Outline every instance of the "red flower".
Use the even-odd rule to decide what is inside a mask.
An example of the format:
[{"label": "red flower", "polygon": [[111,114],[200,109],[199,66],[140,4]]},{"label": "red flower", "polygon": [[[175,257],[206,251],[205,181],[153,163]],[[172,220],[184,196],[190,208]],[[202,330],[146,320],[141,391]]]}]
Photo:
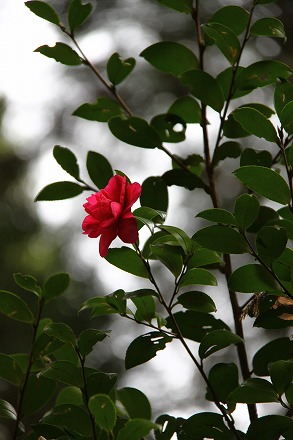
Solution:
[{"label": "red flower", "polygon": [[87,202],[83,205],[85,210],[88,214],[82,222],[83,233],[88,235],[91,238],[95,238],[101,235],[99,246],[99,252],[101,257],[105,257],[111,242],[118,236],[124,243],[134,243],[138,238],[138,234],[137,223],[131,211],[132,206],[140,196],[141,192],[141,185],[137,183],[131,184],[127,182],[126,177],[116,175],[109,180],[108,185],[103,189],[87,198]]}]

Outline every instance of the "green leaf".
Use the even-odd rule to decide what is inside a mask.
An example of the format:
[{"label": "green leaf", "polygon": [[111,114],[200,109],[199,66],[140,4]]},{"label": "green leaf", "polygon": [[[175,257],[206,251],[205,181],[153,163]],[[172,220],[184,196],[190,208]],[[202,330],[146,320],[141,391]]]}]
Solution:
[{"label": "green leaf", "polygon": [[177,99],[171,106],[168,111],[168,113],[178,116],[183,119],[187,123],[201,123],[201,111],[199,103],[193,98],[189,96],[184,96]]},{"label": "green leaf", "polygon": [[[90,418],[88,413],[81,406],[75,405],[62,404],[54,407],[48,414],[43,417],[41,421],[46,424],[52,425],[56,427],[64,428],[65,432],[68,433],[70,438],[75,438],[78,440],[80,440],[85,437],[87,438],[92,436],[92,426]],[[66,434],[65,438],[68,437]]]},{"label": "green leaf", "polygon": [[222,90],[217,81],[217,80],[207,73],[207,72],[199,70],[189,70],[181,75],[181,79],[182,83],[187,85],[191,87],[191,93],[197,98],[205,104],[213,108],[215,111],[220,112],[224,104],[224,98]]},{"label": "green leaf", "polygon": [[17,295],[7,291],[1,290],[0,293],[0,310],[3,314],[12,319],[25,323],[32,324],[34,321],[34,317],[31,311],[26,303]]},{"label": "green leaf", "polygon": [[45,369],[40,372],[40,375],[52,380],[56,381],[70,385],[81,387],[82,385],[82,377],[81,370],[77,366],[70,362],[62,360],[53,362],[47,365]]},{"label": "green leaf", "polygon": [[181,253],[176,248],[166,245],[150,245],[150,248],[153,256],[154,256],[163,264],[167,267],[176,279],[180,275],[183,265],[183,259]]},{"label": "green leaf", "polygon": [[17,413],[14,407],[8,402],[2,399],[0,399],[0,418],[6,418],[12,420],[16,420],[17,418]]},{"label": "green leaf", "polygon": [[98,316],[119,313],[119,311],[108,302],[106,297],[93,297],[84,302],[81,306],[79,310],[79,312],[87,309],[91,309],[91,318]]},{"label": "green leaf", "polygon": [[196,216],[213,222],[225,224],[230,225],[237,225],[236,220],[233,214],[226,210],[221,208],[213,208],[202,211],[198,214]]},{"label": "green leaf", "polygon": [[193,5],[193,1],[191,0],[157,0],[160,4],[164,5],[172,9],[182,13],[190,14],[192,13]]},{"label": "green leaf", "polygon": [[178,432],[182,424],[185,420],[186,419],[180,418],[176,418],[172,416],[166,414],[162,414],[156,419],[156,423],[163,427],[159,430],[155,431],[155,439],[158,440],[171,440],[174,434]]},{"label": "green leaf", "polygon": [[15,385],[21,385],[21,384],[23,377],[22,371],[17,361],[12,357],[8,355],[0,353],[0,377],[5,380]]},{"label": "green leaf", "polygon": [[14,274],[13,274],[16,284],[25,290],[33,293],[39,297],[41,296],[42,292],[40,287],[37,283],[37,280],[33,277],[29,275],[25,275],[20,273],[16,273]]},{"label": "green leaf", "polygon": [[187,309],[192,310],[199,312],[206,313],[216,312],[216,306],[212,298],[205,293],[200,291],[188,291],[180,295],[177,300],[183,307]]},{"label": "green leaf", "polygon": [[189,418],[183,423],[178,436],[178,440],[191,439],[202,439],[206,438],[218,440],[222,439],[229,440],[233,440],[235,437],[233,433],[231,436],[231,433],[224,423],[222,415],[210,412],[204,412],[195,414]]},{"label": "green leaf", "polygon": [[271,168],[273,164],[273,160],[272,156],[270,152],[266,150],[262,150],[258,151],[251,148],[245,148],[242,153],[241,155],[240,162],[240,167],[252,165],[261,166],[269,168]]},{"label": "green leaf", "polygon": [[109,128],[113,135],[118,139],[128,144],[143,148],[154,148],[162,146],[162,141],[159,135],[156,130],[152,127],[143,119],[136,117],[130,117],[126,119],[117,116],[109,120]]},{"label": "green leaf", "polygon": [[67,148],[62,146],[56,145],[53,150],[53,154],[55,159],[60,166],[68,173],[73,177],[78,180],[80,179],[79,168],[78,164],[77,163],[77,159],[73,152]]},{"label": "green leaf", "polygon": [[[112,373],[108,374],[93,370],[90,369],[86,379],[88,392],[89,393],[89,397],[94,395],[97,394],[110,394],[117,381],[117,375]],[[92,373],[91,371],[96,371]]]},{"label": "green leaf", "polygon": [[160,137],[163,142],[175,143],[185,141],[186,123],[181,117],[168,113],[165,114],[158,115],[151,119],[150,125],[158,132]]},{"label": "green leaf", "polygon": [[274,105],[277,113],[279,117],[285,105],[289,103],[293,98],[293,85],[288,81],[284,80],[280,80],[276,85],[275,89],[274,98]]},{"label": "green leaf", "polygon": [[228,400],[232,402],[252,404],[257,403],[278,402],[278,396],[271,383],[266,380],[258,378],[250,378],[243,382],[240,387],[235,390],[229,395]]},{"label": "green leaf", "polygon": [[92,415],[94,416],[96,424],[102,429],[108,432],[112,431],[112,430],[116,423],[116,409],[111,399],[107,395],[103,394],[97,394],[89,398],[89,409]]},{"label": "green leaf", "polygon": [[149,274],[147,269],[142,260],[136,252],[130,248],[124,246],[121,248],[113,248],[109,249],[107,254],[106,259],[109,263],[127,272],[140,277],[145,278],[149,278]]},{"label": "green leaf", "polygon": [[192,285],[208,285],[215,286],[217,285],[217,281],[213,274],[207,270],[205,269],[197,268],[193,268],[189,270],[181,277],[179,284],[180,287]]},{"label": "green leaf", "polygon": [[164,223],[166,216],[166,212],[148,207],[146,206],[141,206],[133,211],[133,215],[135,216],[138,221],[138,229],[139,229],[143,226],[143,222],[137,219],[151,220],[154,224],[160,224]]},{"label": "green leaf", "polygon": [[71,32],[73,32],[84,23],[93,10],[93,8],[92,4],[88,3],[87,4],[83,4],[81,0],[72,0],[69,7],[68,14],[68,22]]},{"label": "green leaf", "polygon": [[233,138],[231,139],[246,137],[250,135],[246,130],[244,130],[240,123],[237,122],[234,118],[233,114],[232,112],[224,122],[223,129],[223,134],[228,138]]},{"label": "green leaf", "polygon": [[252,134],[260,138],[264,138],[270,142],[277,142],[277,134],[275,129],[273,125],[262,113],[255,109],[248,107],[242,107],[233,111],[233,116],[236,121],[240,123],[243,129]]},{"label": "green leaf", "polygon": [[198,61],[194,53],[190,49],[183,45],[179,43],[175,42],[169,42],[165,41],[156,43],[146,48],[140,55],[142,57],[152,65],[156,68],[164,72],[177,76],[181,75],[182,73],[192,69],[198,69],[199,65]]},{"label": "green leaf", "polygon": [[[264,416],[252,422],[248,429],[246,436],[247,440],[254,440],[258,438],[264,438],[267,440],[274,440],[278,438],[282,435],[285,439],[289,440],[293,438],[293,422],[291,418],[285,416],[277,415],[267,415],[269,416]],[[273,2],[267,0],[266,3]]]},{"label": "green leaf", "polygon": [[177,186],[184,187],[190,190],[197,188],[202,188],[206,190],[206,185],[201,179],[201,178],[191,172],[189,173],[182,169],[175,168],[166,172],[162,175],[162,179],[165,181],[168,186],[176,185]]},{"label": "green leaf", "polygon": [[192,256],[188,261],[187,266],[188,269],[192,269],[198,267],[217,264],[223,262],[222,259],[218,253],[205,248],[201,248],[196,250]]},{"label": "green leaf", "polygon": [[57,182],[50,184],[46,186],[39,192],[35,198],[35,201],[47,201],[62,200],[74,197],[82,193],[85,188],[73,182],[67,181],[63,181],[61,182]]},{"label": "green leaf", "polygon": [[151,295],[157,297],[158,295],[156,291],[155,290],[146,288],[147,289],[140,289],[132,291],[126,293],[125,298],[130,299],[133,297],[149,296]]},{"label": "green leaf", "polygon": [[147,398],[144,393],[139,390],[135,388],[128,387],[124,387],[124,388],[117,390],[117,395],[118,399],[122,404],[127,413],[128,417],[131,419],[145,419],[150,420],[152,415],[151,414],[151,407],[149,402]]},{"label": "green leaf", "polygon": [[180,228],[172,226],[171,226],[164,225],[160,228],[167,232],[175,238],[180,246],[181,246],[183,250],[186,255],[190,255],[192,252],[192,242],[188,235],[182,230]]},{"label": "green leaf", "polygon": [[[216,318],[208,313],[203,313],[190,310],[186,310],[188,311],[174,313],[174,318],[176,321],[184,337],[197,342],[201,342],[205,335],[212,331],[217,330],[230,330],[228,326],[222,321]],[[176,327],[173,321],[168,316],[166,326],[176,333],[177,331]]]},{"label": "green leaf", "polygon": [[293,385],[292,382],[286,390],[285,393],[286,399],[292,409],[293,401]]},{"label": "green leaf", "polygon": [[278,228],[271,226],[266,226],[258,231],[256,239],[256,245],[258,254],[261,258],[267,265],[271,266],[274,261],[283,253],[286,247],[287,241],[287,235],[284,228]]},{"label": "green leaf", "polygon": [[[238,370],[236,363],[216,363],[211,369],[208,376],[211,386],[215,389],[220,402],[227,403],[229,394],[235,389],[239,387]],[[215,400],[214,399],[210,392],[209,388],[207,386],[207,391],[206,398],[211,401]]]},{"label": "green leaf", "polygon": [[55,338],[65,343],[69,343],[73,345],[75,348],[76,344],[76,339],[72,330],[67,324],[60,322],[62,323],[52,323],[48,325],[44,328],[44,332],[51,337]]},{"label": "green leaf", "polygon": [[266,17],[258,20],[254,23],[252,25],[250,29],[250,34],[256,36],[266,36],[278,38],[282,38],[286,41],[286,35],[283,23],[278,19],[273,17]]},{"label": "green leaf", "polygon": [[253,370],[256,375],[261,376],[265,376],[269,375],[269,364],[281,360],[289,360],[293,358],[293,342],[287,337],[283,337],[276,339],[269,342],[259,349],[253,358]]},{"label": "green leaf", "polygon": [[232,30],[236,35],[238,35],[245,31],[248,24],[249,18],[249,14],[244,8],[234,5],[228,5],[230,6],[225,6],[217,10],[212,16],[209,22],[219,23],[226,26]]},{"label": "green leaf", "polygon": [[157,425],[150,421],[145,419],[132,419],[134,420],[127,421],[124,426],[119,432],[117,438],[117,440],[140,440],[149,434],[149,432],[153,429],[158,429],[158,425]]},{"label": "green leaf", "polygon": [[42,18],[58,26],[59,26],[61,21],[60,18],[56,12],[51,5],[42,1],[27,1],[26,3],[25,1],[25,6],[29,8],[33,13]]},{"label": "green leaf", "polygon": [[168,191],[167,186],[165,182],[161,177],[157,176],[151,176],[146,179],[142,184],[142,193],[140,199],[141,205],[162,211],[167,212],[168,206]]},{"label": "green leaf", "polygon": [[213,158],[212,163],[213,161],[213,166],[215,166],[221,161],[226,159],[227,158],[238,158],[241,154],[241,146],[238,142],[228,141],[218,146],[218,147],[214,152]]},{"label": "green leaf", "polygon": [[102,155],[96,152],[89,151],[87,155],[87,159],[86,164],[89,176],[96,186],[101,189],[105,187],[108,183],[110,179],[114,174],[111,166],[107,159]]},{"label": "green leaf", "polygon": [[92,350],[95,344],[103,340],[108,336],[107,332],[95,329],[87,328],[80,335],[78,339],[78,348],[82,356],[85,357],[92,352]]},{"label": "green leaf", "polygon": [[276,2],[278,0],[256,0],[255,3],[258,4],[267,4]]},{"label": "green leaf", "polygon": [[272,275],[262,266],[258,264],[249,264],[240,267],[233,272],[230,278],[228,283],[229,287],[232,291],[236,291],[246,293],[252,293],[275,289],[275,281]]},{"label": "green leaf", "polygon": [[281,112],[280,117],[280,119],[282,126],[286,131],[290,136],[293,132],[293,119],[292,115],[293,109],[293,100],[286,104]]},{"label": "green leaf", "polygon": [[43,295],[46,303],[59,296],[64,293],[64,291],[68,288],[70,281],[69,275],[66,273],[59,273],[52,276],[49,279],[48,278],[44,284],[43,289]]},{"label": "green leaf", "polygon": [[205,359],[212,354],[222,349],[227,347],[232,344],[237,344],[244,341],[239,336],[229,331],[225,330],[215,330],[205,335],[200,344],[199,349],[199,355],[201,359]]},{"label": "green leaf", "polygon": [[253,224],[248,228],[248,232],[252,232],[254,233],[267,224],[269,224],[270,221],[274,222],[275,220],[279,219],[279,217],[276,211],[271,208],[267,206],[260,206],[259,212],[258,216]]},{"label": "green leaf", "polygon": [[55,46],[51,47],[47,45],[44,45],[34,50],[34,52],[38,52],[42,54],[47,57],[55,59],[55,61],[59,62],[65,65],[73,66],[77,66],[82,64],[82,60],[78,54],[71,47],[66,44],[60,42],[56,42]]},{"label": "green leaf", "polygon": [[239,254],[246,253],[248,249],[247,244],[243,237],[240,234],[240,233],[228,226],[218,225],[214,225],[202,229],[195,233],[193,237],[199,244],[209,249],[219,252],[235,254]]},{"label": "green leaf", "polygon": [[269,199],[284,205],[288,204],[290,200],[290,191],[288,185],[284,179],[276,172],[266,167],[256,166],[245,166],[238,169],[233,172],[239,180],[240,180],[250,189]]},{"label": "green leaf", "polygon": [[152,319],[155,318],[156,312],[156,307],[155,302],[153,296],[149,295],[150,296],[137,296],[131,297],[131,301],[133,302],[136,307],[135,318],[139,321],[145,321],[151,323]]},{"label": "green leaf", "polygon": [[280,360],[269,364],[269,370],[272,382],[274,387],[279,395],[282,395],[288,387],[292,384],[293,376],[293,360],[286,361],[284,360]]},{"label": "green leaf", "polygon": [[140,336],[132,341],[127,350],[125,360],[125,366],[127,370],[136,366],[144,363],[155,357],[158,351],[164,349],[167,343],[172,341],[172,337],[160,332],[155,331]]},{"label": "green leaf", "polygon": [[245,231],[248,227],[252,225],[256,219],[259,213],[260,205],[257,199],[254,195],[242,194],[236,199],[234,209],[234,213],[238,226],[241,231]]},{"label": "green leaf", "polygon": [[108,61],[107,66],[107,72],[108,78],[113,85],[119,84],[131,73],[135,66],[135,59],[133,58],[122,59],[117,52],[112,55]]},{"label": "green leaf", "polygon": [[216,22],[210,22],[203,26],[204,32],[209,38],[213,40],[215,44],[223,54],[233,67],[239,58],[240,50],[241,50],[240,43],[235,33],[230,29],[230,25],[227,26]]},{"label": "green leaf", "polygon": [[77,405],[82,406],[83,404],[83,397],[80,388],[73,386],[69,386],[62,388],[58,395],[56,399],[56,405],[69,404]]},{"label": "green leaf", "polygon": [[259,87],[263,87],[276,82],[278,78],[287,79],[292,75],[292,71],[290,67],[284,63],[274,60],[264,60],[252,64],[243,70],[239,75],[236,80],[236,89],[245,90],[253,90]]},{"label": "green leaf", "polygon": [[73,115],[80,117],[87,120],[102,122],[108,122],[112,118],[118,116],[123,116],[124,112],[120,105],[115,101],[109,98],[98,98],[96,102],[91,104],[92,103],[84,103],[73,112]]},{"label": "green leaf", "polygon": [[244,67],[238,66],[236,74],[235,75],[234,68],[230,66],[218,74],[216,78],[223,92],[224,98],[226,101],[230,96],[232,100],[246,95],[250,93],[251,91],[250,89],[246,90],[238,89],[233,88],[233,90],[230,89],[231,81],[235,82],[240,74],[244,69]]},{"label": "green leaf", "polygon": [[50,400],[54,393],[56,388],[56,383],[42,376],[38,377],[34,375],[30,375],[26,384],[22,405],[22,414],[25,416],[32,414],[39,410]]}]

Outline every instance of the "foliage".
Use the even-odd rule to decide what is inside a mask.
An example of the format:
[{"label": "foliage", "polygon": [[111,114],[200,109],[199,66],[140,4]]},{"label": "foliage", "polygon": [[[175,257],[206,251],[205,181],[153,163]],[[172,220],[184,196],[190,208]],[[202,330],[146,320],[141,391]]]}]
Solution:
[{"label": "foliage", "polygon": [[[107,123],[113,136],[130,146],[162,151],[172,159],[171,168],[161,176],[150,176],[142,183],[141,206],[133,212],[137,222],[137,229],[145,228],[150,235],[142,246],[138,239],[131,247],[110,248],[104,256],[109,263],[142,279],[141,289],[128,292],[120,289],[104,297],[95,296],[82,303],[79,312],[89,310],[91,318],[114,314],[147,327],[147,332],[135,338],[125,353],[125,369],[131,369],[150,360],[175,339],[181,343],[206,386],[206,399],[214,403],[214,411],[197,413],[186,419],[163,414],[153,421],[150,403],[141,391],[131,388],[116,389],[116,376],[88,366],[87,357],[98,343],[109,337],[109,332],[89,327],[77,336],[67,324],[42,317],[48,303],[59,299],[70,283],[66,273],[53,274],[41,287],[35,277],[15,273],[15,284],[33,295],[31,305],[18,294],[2,290],[0,294],[0,311],[9,318],[32,328],[31,348],[28,353],[0,354],[0,377],[13,384],[19,391],[16,405],[2,399],[0,403],[0,416],[11,421],[14,428],[13,439],[96,439],[140,440],[153,431],[156,439],[169,440],[175,433],[178,439],[268,439],[293,439],[293,360],[292,341],[286,334],[279,338],[279,330],[291,327],[293,296],[293,253],[289,243],[293,236],[293,157],[292,152],[293,100],[290,67],[276,60],[262,60],[246,66],[241,65],[243,53],[249,41],[260,36],[285,40],[285,30],[279,19],[272,17],[259,17],[267,11],[262,6],[275,0],[253,0],[247,10],[236,5],[227,5],[214,12],[206,22],[202,24],[200,1],[158,0],[162,5],[171,8],[174,14],[184,13],[194,20],[198,47],[196,53],[178,42],[158,42],[145,49],[140,56],[164,74],[171,75],[185,87],[185,95],[178,98],[165,113],[153,116],[149,122],[133,114],[115,87],[130,77],[136,61],[114,52],[107,64],[105,77],[81,50],[75,36],[76,31],[90,16],[93,7],[78,0],[71,0],[68,12],[68,29],[63,23],[53,7],[43,1],[27,1],[26,6],[35,14],[57,26],[71,41],[72,47],[60,41],[53,47],[43,46],[35,50],[63,64],[75,66],[85,65],[93,71],[110,96],[97,98],[94,104],[82,103],[73,115],[89,120]],[[66,181],[49,184],[36,197],[36,201],[67,199],[87,191],[96,192],[106,187],[114,172],[107,158],[92,150],[87,154],[86,165],[89,177],[82,178],[77,158],[69,148],[54,146],[54,156],[59,165],[77,182]],[[207,222],[190,236],[179,227],[165,224],[169,203],[168,188],[172,185],[183,187],[188,191],[203,191],[214,207],[193,214]],[[217,168],[225,165],[227,157],[235,160],[234,180],[243,184],[241,194],[235,198],[233,211],[222,208],[218,192]],[[215,301],[206,293],[198,290],[198,286],[217,286],[220,275],[224,275],[234,317],[234,332],[217,314]],[[164,144],[184,142],[189,124],[200,124],[203,135],[203,155],[181,156],[170,152]],[[254,319],[254,327],[269,329],[270,341],[257,349],[250,364],[247,354],[248,344],[241,321],[247,315]],[[224,57],[228,67],[215,76],[204,69],[204,60],[214,48]],[[274,108],[258,102],[243,101],[258,88],[268,86],[273,94]],[[247,404],[249,415],[246,432],[239,431],[232,415],[239,403]],[[171,293],[164,293],[154,269],[159,265],[169,271],[174,286]],[[260,138],[262,151],[246,147],[239,141],[250,136]],[[256,404],[275,403],[274,413],[258,417]],[[224,349],[227,362],[205,362]],[[219,127],[214,146],[209,139],[209,124]],[[116,218],[119,202],[113,199],[108,207]],[[237,291],[249,295],[244,304],[239,305]],[[37,411],[39,422],[31,424],[26,417]],[[188,340],[198,343],[198,355],[191,349]],[[238,359],[235,364],[231,345],[236,346]],[[101,203],[98,220],[105,209]],[[124,173],[116,171],[129,183]]]}]

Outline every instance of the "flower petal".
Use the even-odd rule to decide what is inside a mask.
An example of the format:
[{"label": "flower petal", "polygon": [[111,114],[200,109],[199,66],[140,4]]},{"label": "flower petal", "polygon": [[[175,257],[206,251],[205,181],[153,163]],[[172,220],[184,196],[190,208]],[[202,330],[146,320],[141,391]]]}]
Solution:
[{"label": "flower petal", "polygon": [[121,240],[126,243],[133,243],[137,241],[138,239],[138,229],[136,220],[132,214],[131,213],[131,217],[121,219],[119,223],[118,231],[118,235]]},{"label": "flower petal", "polygon": [[84,232],[84,234],[86,234],[91,238],[96,238],[101,234],[99,222],[98,224],[97,221],[91,216],[89,215],[85,217],[82,223],[82,228]]},{"label": "flower petal", "polygon": [[104,231],[103,232],[100,239],[99,246],[99,252],[101,257],[105,257],[106,256],[110,245],[117,235],[117,233],[116,229],[108,229]]},{"label": "flower petal", "polygon": [[108,184],[102,191],[105,196],[112,201],[119,203],[123,206],[124,202],[126,185],[126,178],[117,174],[110,179]]},{"label": "flower petal", "polygon": [[125,210],[127,210],[137,201],[141,194],[141,189],[142,191],[141,185],[138,183],[136,182],[132,184],[128,184],[128,185],[126,188],[125,206]]}]

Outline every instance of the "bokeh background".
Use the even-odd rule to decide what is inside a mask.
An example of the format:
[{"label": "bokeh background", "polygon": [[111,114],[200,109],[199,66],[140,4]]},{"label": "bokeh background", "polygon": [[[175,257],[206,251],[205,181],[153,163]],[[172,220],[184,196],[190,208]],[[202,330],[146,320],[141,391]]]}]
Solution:
[{"label": "bokeh background", "polygon": [[[150,175],[159,175],[170,168],[170,160],[161,151],[145,150],[122,144],[109,133],[107,125],[83,120],[71,115],[79,105],[108,95],[91,71],[84,67],[69,68],[32,51],[43,44],[54,45],[56,41],[69,42],[57,27],[32,14],[24,5],[24,0],[0,0],[0,47],[1,51],[0,84],[0,290],[18,291],[12,279],[14,271],[30,274],[42,281],[53,273],[67,271],[72,280],[68,294],[46,311],[54,320],[68,322],[78,333],[87,326],[112,329],[111,338],[99,344],[90,361],[104,371],[120,372],[119,386],[132,386],[140,388],[151,400],[155,416],[161,412],[184,416],[192,415],[199,407],[207,409],[210,405],[202,399],[202,386],[191,362],[175,342],[146,365],[125,373],[123,361],[126,349],[132,339],[143,331],[142,326],[134,326],[118,318],[89,321],[87,313],[77,314],[77,309],[84,300],[95,295],[109,294],[120,287],[128,291],[142,285],[142,281],[112,267],[98,255],[98,240],[91,240],[81,234],[81,223],[85,214],[82,207],[86,194],[61,202],[32,202],[38,191],[51,182],[71,179],[53,159],[52,148],[56,144],[69,147],[78,157],[83,176],[87,180],[85,161],[87,150],[97,151],[107,157],[113,168],[122,170],[134,181],[141,182]],[[179,41],[191,48],[196,49],[194,24],[189,17],[161,6],[154,0],[90,0],[95,8],[90,20],[77,32],[77,40],[87,56],[104,74],[108,57],[116,51],[123,57],[133,56],[137,62],[134,72],[119,88],[119,92],[135,114],[148,119],[167,110],[174,101],[186,91],[175,79],[154,70],[139,55],[144,48],[158,41],[165,40]],[[246,65],[261,58],[277,58],[292,66],[293,40],[293,0],[279,0],[276,4],[264,5],[256,14],[274,15],[284,22],[288,40],[285,46],[273,39],[257,38],[249,45],[242,64]],[[196,190],[191,194],[184,190],[171,187],[170,192],[170,207],[166,223],[176,225],[192,233],[198,225],[194,215],[209,206],[201,190]],[[0,351],[4,353],[22,352],[29,346],[29,333],[24,325],[0,316]],[[232,161],[219,169],[217,178],[222,188],[222,203],[228,208],[232,190],[236,195],[241,189],[231,181],[228,171],[236,168],[236,163]],[[188,128],[187,140],[180,146],[180,154],[202,153],[201,133],[199,127]],[[213,75],[226,67],[225,58],[214,49],[210,49],[207,65]],[[219,294],[207,289],[215,299],[221,317],[232,323],[224,288]],[[215,0],[211,2],[202,1],[203,21],[219,7],[236,2]],[[13,401],[15,390],[0,380],[0,397]],[[51,4],[66,21],[67,0],[49,0]],[[272,89],[257,90],[257,98],[270,104],[272,100]],[[167,291],[171,281],[167,273],[156,268],[162,286]],[[244,428],[247,424],[246,411],[239,406],[236,416]],[[7,430],[0,422],[0,440],[7,438]],[[238,0],[238,6],[249,7],[250,1]],[[252,320],[245,321],[246,332],[252,327]],[[176,144],[169,147],[175,154],[179,148]],[[210,130],[211,139],[216,131],[212,124]],[[259,339],[265,338],[265,333],[259,329]],[[257,346],[256,334],[252,349]],[[259,145],[254,141],[254,148],[263,148]]]}]

